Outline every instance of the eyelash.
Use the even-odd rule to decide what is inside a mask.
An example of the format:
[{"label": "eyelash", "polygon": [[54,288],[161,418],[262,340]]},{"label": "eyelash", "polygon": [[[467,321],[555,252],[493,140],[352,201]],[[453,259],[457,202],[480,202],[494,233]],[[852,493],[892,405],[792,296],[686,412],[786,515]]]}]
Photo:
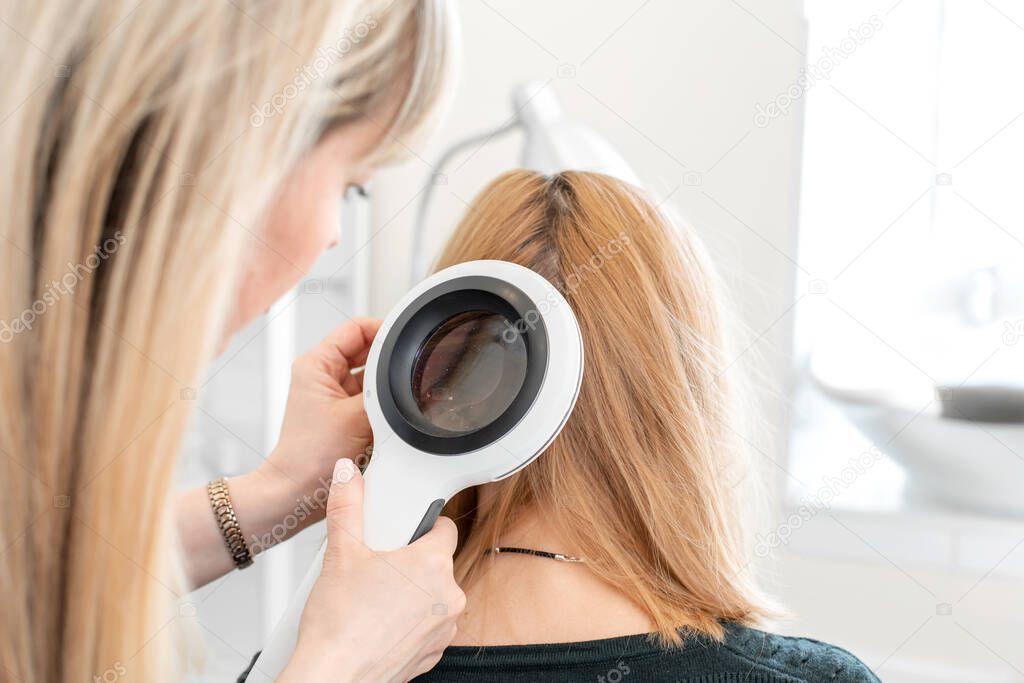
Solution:
[{"label": "eyelash", "polygon": [[368,197],[368,194],[364,186],[359,184],[351,183],[346,186],[345,191],[346,197],[350,191],[354,191],[359,197],[364,198]]}]

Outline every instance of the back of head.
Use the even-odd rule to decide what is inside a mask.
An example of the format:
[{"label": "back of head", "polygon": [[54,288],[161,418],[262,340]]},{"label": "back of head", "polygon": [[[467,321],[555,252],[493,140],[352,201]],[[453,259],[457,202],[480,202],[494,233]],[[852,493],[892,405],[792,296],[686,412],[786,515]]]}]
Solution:
[{"label": "back of head", "polygon": [[440,258],[439,268],[474,259],[501,259],[534,269],[558,287],[574,310],[582,330],[586,362],[581,392],[573,415],[548,451],[530,467],[497,485],[488,514],[475,517],[477,491],[471,489],[452,500],[447,511],[460,525],[459,577],[469,579],[481,568],[487,548],[498,545],[519,512],[534,505],[587,560],[592,571],[620,588],[646,612],[665,642],[678,642],[677,626],[684,625],[717,638],[722,634],[720,621],[752,622],[765,611],[747,571],[743,485],[751,480],[734,443],[714,277],[696,236],[671,224],[641,191],[611,177],[586,172],[565,172],[549,178],[530,171],[513,171],[495,180],[474,202]]}]

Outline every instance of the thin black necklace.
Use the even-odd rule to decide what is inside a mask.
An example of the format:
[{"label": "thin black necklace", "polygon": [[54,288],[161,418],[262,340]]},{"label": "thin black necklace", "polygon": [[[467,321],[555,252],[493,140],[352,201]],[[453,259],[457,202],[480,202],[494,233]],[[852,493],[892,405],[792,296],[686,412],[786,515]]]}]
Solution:
[{"label": "thin black necklace", "polygon": [[583,558],[563,554],[525,548],[515,547],[499,547],[491,548],[485,551],[485,554],[521,554],[535,556],[554,560],[562,562],[575,563],[584,563]]}]

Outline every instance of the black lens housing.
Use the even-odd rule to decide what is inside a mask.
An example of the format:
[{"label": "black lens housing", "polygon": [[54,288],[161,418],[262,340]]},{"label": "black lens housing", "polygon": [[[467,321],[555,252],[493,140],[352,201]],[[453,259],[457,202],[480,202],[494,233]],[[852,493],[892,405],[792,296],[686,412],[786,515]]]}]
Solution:
[{"label": "black lens housing", "polygon": [[[403,311],[388,331],[381,349],[375,385],[381,410],[391,429],[409,445],[426,452],[441,455],[457,455],[485,447],[503,436],[519,422],[532,405],[538,394],[547,370],[548,338],[542,317],[535,302],[523,292],[506,281],[485,276],[465,276],[440,283],[425,292]],[[448,432],[428,422],[419,409],[411,385],[413,368],[422,345],[446,321],[466,311],[479,311],[504,316],[525,342],[527,357],[526,375],[518,392],[508,407],[493,421],[470,432]]]}]

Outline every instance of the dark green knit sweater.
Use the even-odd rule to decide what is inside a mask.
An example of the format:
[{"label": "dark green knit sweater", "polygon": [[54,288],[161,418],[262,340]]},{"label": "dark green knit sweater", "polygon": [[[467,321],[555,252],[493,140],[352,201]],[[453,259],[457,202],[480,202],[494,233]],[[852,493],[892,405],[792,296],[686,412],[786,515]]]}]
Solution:
[{"label": "dark green knit sweater", "polygon": [[436,669],[414,680],[420,683],[503,683],[519,682],[556,683],[586,681],[597,683],[636,683],[659,682],[684,683],[876,683],[880,681],[869,668],[853,655],[838,647],[810,639],[781,636],[735,625],[727,625],[725,639],[720,643],[698,637],[689,637],[681,648],[664,650],[644,634],[578,643],[487,647],[448,647]]},{"label": "dark green knit sweater", "polygon": [[[880,683],[876,675],[854,655],[838,647],[812,639],[781,636],[735,625],[727,625],[725,639],[720,643],[697,637],[688,638],[680,649],[663,650],[644,634],[576,643],[486,647],[448,647],[439,663],[431,672],[414,680],[423,683],[565,683],[578,681],[602,683]],[[248,678],[248,668],[237,680],[242,683]]]}]

